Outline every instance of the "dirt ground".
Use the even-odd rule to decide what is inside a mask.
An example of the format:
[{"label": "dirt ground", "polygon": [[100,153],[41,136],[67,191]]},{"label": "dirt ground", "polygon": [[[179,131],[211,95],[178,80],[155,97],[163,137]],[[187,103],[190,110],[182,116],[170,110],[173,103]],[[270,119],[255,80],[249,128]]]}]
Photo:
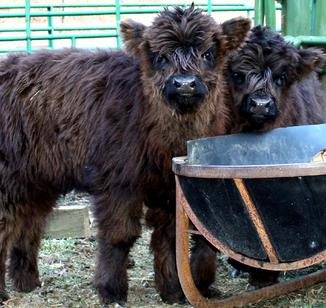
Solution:
[{"label": "dirt ground", "polygon": [[[96,245],[94,239],[43,240],[40,257],[40,270],[42,286],[29,294],[25,294],[12,291],[9,283],[8,290],[12,298],[5,305],[5,307],[43,308],[48,307],[100,307],[96,293],[92,285],[92,278],[94,270],[95,250]],[[154,281],[152,269],[152,257],[148,250],[149,230],[144,230],[143,236],[137,243],[132,252],[136,265],[129,270],[129,286],[128,307],[170,307],[162,302],[154,287]],[[257,304],[249,307],[326,307],[326,282],[311,288]],[[224,256],[218,256],[219,266],[215,287],[225,295],[236,294],[246,288],[246,278],[241,278],[232,279],[230,275],[230,267],[226,264]],[[297,274],[287,273],[283,278],[287,279]],[[172,305],[176,307],[187,307],[180,305]],[[113,305],[110,307],[120,307]]]},{"label": "dirt ground", "polygon": [[[92,279],[95,265],[96,247],[95,236],[82,239],[43,239],[39,259],[39,264],[42,286],[29,294],[14,292],[8,281],[8,288],[11,298],[4,306],[13,308],[20,307],[28,308],[61,307],[101,307],[92,284]],[[154,260],[149,250],[150,229],[144,228],[142,236],[133,248],[131,253],[136,265],[129,269],[129,293],[127,307],[169,307],[161,301],[155,289],[154,276],[152,266]],[[249,306],[252,307],[326,307],[326,283],[314,286],[314,287]],[[227,264],[225,255],[218,255],[218,263],[217,278],[214,288],[218,289],[224,297],[241,292],[247,288],[247,278],[231,278],[231,267]],[[286,273],[282,275],[282,280],[286,280],[308,272],[314,271],[322,268],[326,268],[326,264],[316,266],[312,269]],[[77,198],[73,196],[60,201],[61,205],[67,201],[71,204],[88,202],[87,198]],[[187,305],[172,305],[176,307],[187,307]],[[119,307],[119,305],[111,305],[111,307]]]}]

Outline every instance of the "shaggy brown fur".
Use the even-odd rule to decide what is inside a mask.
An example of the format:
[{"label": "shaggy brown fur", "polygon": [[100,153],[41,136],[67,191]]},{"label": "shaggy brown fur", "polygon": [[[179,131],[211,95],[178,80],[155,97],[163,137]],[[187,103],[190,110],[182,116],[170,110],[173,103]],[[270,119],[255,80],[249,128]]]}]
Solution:
[{"label": "shaggy brown fur", "polygon": [[[31,54],[10,55],[0,63],[0,210],[1,218],[0,231],[1,255],[0,289],[3,300],[8,297],[5,291],[5,261],[9,252],[10,260],[9,273],[15,288],[21,291],[29,291],[39,285],[37,265],[37,255],[45,218],[53,207],[58,196],[74,188],[92,193],[94,199],[94,214],[98,223],[98,255],[95,284],[103,303],[126,302],[128,285],[126,268],[129,250],[141,232],[140,220],[144,201],[149,207],[147,221],[154,229],[151,245],[154,251],[157,288],[164,300],[171,302],[184,299],[177,276],[175,262],[175,193],[171,162],[172,157],[185,154],[186,140],[206,136],[224,134],[228,110],[224,103],[224,90],[223,69],[229,52],[241,45],[251,24],[247,19],[238,18],[219,25],[210,17],[191,7],[185,10],[177,8],[171,11],[165,10],[156,18],[152,26],[148,27],[132,22],[123,22],[120,27],[129,53],[100,51],[92,52],[71,49],[56,51],[42,51]],[[198,287],[204,292],[214,278],[214,274],[204,276],[197,270],[203,270],[199,260],[204,254],[210,256],[207,273],[215,269],[214,252],[207,244],[200,243],[194,248],[193,269]]]},{"label": "shaggy brown fur", "polygon": [[[258,130],[265,131],[273,128],[297,125],[325,123],[324,115],[325,99],[323,91],[316,72],[325,61],[326,57],[321,50],[311,48],[307,49],[296,49],[292,44],[288,43],[277,33],[266,27],[258,26],[252,29],[248,42],[236,53],[230,58],[226,75],[229,82],[230,91],[229,102],[232,113],[232,126],[229,130],[233,133]],[[265,271],[248,267],[231,260],[230,262],[235,268],[249,272],[249,282],[252,288],[258,288],[275,283],[278,279],[279,272]],[[269,104],[263,108],[258,108],[254,105],[249,105],[253,102],[259,104],[260,100]]]}]

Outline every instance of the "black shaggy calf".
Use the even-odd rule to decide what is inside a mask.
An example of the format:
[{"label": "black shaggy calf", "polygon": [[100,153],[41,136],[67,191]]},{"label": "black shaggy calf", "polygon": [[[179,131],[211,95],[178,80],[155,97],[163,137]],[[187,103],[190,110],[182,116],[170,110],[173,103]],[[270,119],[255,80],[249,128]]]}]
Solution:
[{"label": "black shaggy calf", "polygon": [[[11,54],[0,63],[0,256],[0,293],[3,300],[8,297],[5,288],[5,261],[9,257],[9,276],[18,291],[31,291],[40,284],[37,266],[37,256],[45,219],[53,207],[59,195],[74,189],[90,192],[94,199],[94,212],[98,225],[98,257],[94,282],[103,303],[127,301],[128,284],[126,268],[129,250],[141,232],[140,220],[144,201],[149,207],[147,221],[154,229],[151,245],[154,250],[156,285],[163,299],[170,302],[182,300],[184,296],[177,277],[175,261],[175,185],[171,167],[171,157],[186,154],[186,140],[225,133],[228,110],[224,102],[224,81],[223,70],[229,53],[241,45],[250,27],[249,20],[241,18],[228,21],[219,25],[210,17],[192,7],[188,9],[163,10],[149,28],[134,22],[122,22],[121,29],[128,53],[100,51],[93,52],[70,49],[55,51],[42,51],[31,54]],[[205,292],[214,279],[215,251],[201,240],[197,240],[193,253],[193,270],[198,287]],[[208,256],[203,266],[202,256]]]},{"label": "black shaggy calf", "polygon": [[304,49],[297,49],[291,43],[287,43],[281,35],[266,27],[258,26],[252,29],[249,39],[240,51],[234,54],[230,59],[226,74],[230,90],[229,105],[232,110],[232,124],[231,132],[235,133],[244,131],[267,130],[278,127],[308,124],[316,124],[324,122],[323,108],[325,103],[324,94],[316,72],[324,64],[326,57],[321,50],[312,48]]},{"label": "black shaggy calf", "polygon": [[[317,72],[326,59],[322,51],[314,48],[302,49],[297,49],[291,44],[286,42],[282,36],[267,27],[258,26],[252,29],[251,34],[246,44],[229,59],[226,75],[230,90],[228,102],[232,112],[230,132],[235,133],[246,131],[266,131],[273,128],[309,124],[325,123],[324,111],[325,101],[324,93],[319,82]],[[254,288],[259,288],[277,282],[279,273],[251,268],[230,259],[231,264],[236,268],[235,274],[240,270],[249,271],[249,284]]]}]

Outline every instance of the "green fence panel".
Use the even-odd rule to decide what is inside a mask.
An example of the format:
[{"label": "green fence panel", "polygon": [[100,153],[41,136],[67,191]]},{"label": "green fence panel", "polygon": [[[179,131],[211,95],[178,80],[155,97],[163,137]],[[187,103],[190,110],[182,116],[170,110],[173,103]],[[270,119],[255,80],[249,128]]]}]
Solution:
[{"label": "green fence panel", "polygon": [[116,0],[115,2],[116,14],[115,12],[116,22],[116,28],[117,34],[116,47],[119,48],[121,47],[120,30],[121,11],[120,1],[121,0]]},{"label": "green fence panel", "polygon": [[29,53],[31,50],[31,24],[30,7],[30,2],[29,0],[25,0],[25,13],[26,31],[26,48]]},{"label": "green fence panel", "polygon": [[[286,38],[294,43],[298,47],[307,47],[314,46],[322,48],[326,51],[326,0],[283,0],[282,23],[282,31],[286,36]],[[326,90],[326,66],[322,70],[322,81],[324,89]]]},{"label": "green fence panel", "polygon": [[326,21],[325,17],[326,13],[326,0],[284,0],[283,7],[283,32],[285,35],[298,36],[306,35],[313,36],[326,36]]},{"label": "green fence panel", "polygon": [[317,24],[316,31],[316,35],[326,36],[326,2],[325,0],[323,1],[319,0],[316,5],[316,26]]},{"label": "green fence panel", "polygon": [[290,1],[292,0],[283,2],[283,27],[282,32],[286,35],[296,36],[303,35],[312,35],[311,22],[312,13],[313,7],[313,0],[300,0]]},{"label": "green fence panel", "polygon": [[305,35],[310,36],[326,36],[326,0],[283,0],[283,33],[286,35],[297,36],[301,36]]},{"label": "green fence panel", "polygon": [[[49,16],[47,20],[48,20],[48,33],[49,35],[53,35],[54,34],[53,27],[53,20],[52,16]],[[53,48],[53,41],[54,40],[50,39],[48,41],[48,46],[49,48]],[[47,9],[48,12],[52,12],[53,11],[53,7],[51,6],[50,5]]]},{"label": "green fence panel", "polygon": [[275,3],[275,0],[255,0],[255,15],[254,22],[255,20],[255,25],[267,25],[271,27],[272,29],[276,30],[276,10],[281,10],[281,7]]},{"label": "green fence panel", "polygon": [[[109,3],[82,3],[78,4],[68,3],[55,4],[49,1],[49,4],[32,4],[30,0],[25,0],[25,5],[18,5],[0,4],[0,18],[7,18],[14,19],[25,18],[25,28],[21,25],[14,28],[3,26],[0,27],[0,42],[16,42],[26,41],[26,48],[17,48],[9,49],[0,47],[0,53],[20,50],[33,51],[33,41],[46,40],[48,48],[55,48],[54,42],[58,40],[69,39],[71,42],[71,46],[75,46],[77,41],[81,39],[92,38],[116,38],[114,48],[121,48],[121,40],[119,30],[120,21],[123,15],[136,14],[151,14],[159,12],[166,6],[171,6],[180,5],[185,7],[189,6],[189,2],[177,2],[157,3],[151,2],[135,3],[123,3],[119,0],[113,0]],[[254,6],[247,5],[247,0],[239,0],[238,3],[231,3],[227,1],[216,3],[211,0],[204,1],[194,2],[195,6],[199,7],[211,15],[215,12],[246,12],[249,17],[253,16],[253,13],[258,14]],[[76,26],[76,27],[60,25],[56,26],[56,18],[63,18],[67,16],[91,16],[110,15],[115,17],[115,22],[106,26],[101,25],[97,26],[93,25],[89,26]],[[267,18],[271,23],[275,16],[275,7],[274,0],[260,0],[263,3],[262,8],[269,7],[268,1],[273,1],[270,13],[274,10],[273,14],[267,14]],[[31,19],[37,17],[45,17],[47,20],[47,24],[34,26],[31,23]],[[265,11],[262,11],[260,15],[264,18]],[[280,10],[282,6],[278,5],[276,9]],[[90,31],[97,31],[96,33],[88,32]],[[13,9],[18,10],[13,13]],[[61,33],[63,31],[70,33]]]},{"label": "green fence panel", "polygon": [[276,28],[276,18],[275,13],[276,15],[275,5],[275,1],[273,0],[264,0],[264,8],[266,16],[266,24],[275,30]]},{"label": "green fence panel", "polygon": [[264,22],[264,0],[256,0],[255,3],[255,15],[254,22],[255,20],[255,25],[262,25]]}]

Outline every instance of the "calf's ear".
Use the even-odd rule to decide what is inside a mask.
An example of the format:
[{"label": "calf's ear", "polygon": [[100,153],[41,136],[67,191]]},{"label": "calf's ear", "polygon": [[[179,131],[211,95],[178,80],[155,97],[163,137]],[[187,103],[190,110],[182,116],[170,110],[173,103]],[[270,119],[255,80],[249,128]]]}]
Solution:
[{"label": "calf's ear", "polygon": [[222,25],[222,31],[224,36],[226,40],[226,51],[229,51],[234,50],[238,48],[243,44],[247,37],[251,26],[251,20],[247,18],[242,17],[238,17],[225,21]]},{"label": "calf's ear", "polygon": [[129,53],[137,57],[140,53],[141,51],[140,46],[143,41],[144,41],[143,36],[144,31],[146,28],[146,26],[140,23],[136,22],[132,20],[128,20],[120,23],[120,32],[125,46],[125,50]]},{"label": "calf's ear", "polygon": [[309,48],[305,49],[302,49],[298,50],[299,56],[299,60],[297,68],[297,73],[300,78],[314,71],[318,71],[326,62],[326,55],[322,50],[315,48]]}]

